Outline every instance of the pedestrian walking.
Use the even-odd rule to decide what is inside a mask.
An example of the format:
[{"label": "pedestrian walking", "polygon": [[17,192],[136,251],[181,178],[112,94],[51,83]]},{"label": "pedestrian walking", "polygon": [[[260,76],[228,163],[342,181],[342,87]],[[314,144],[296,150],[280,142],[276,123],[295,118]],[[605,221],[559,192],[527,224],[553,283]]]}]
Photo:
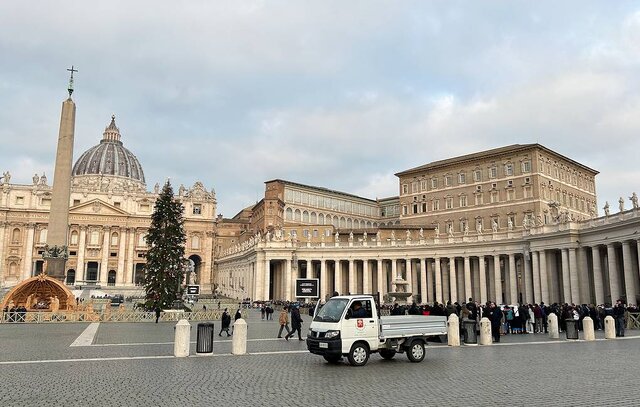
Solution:
[{"label": "pedestrian walking", "polygon": [[286,329],[287,333],[287,335],[290,334],[289,324],[288,307],[285,306],[281,311],[279,315],[279,320],[280,328],[278,333],[277,338],[282,338],[282,333],[283,329]]},{"label": "pedestrian walking", "polygon": [[234,324],[232,328],[232,334],[234,331],[235,323],[237,320],[242,318],[241,312],[239,307],[234,316]]},{"label": "pedestrian walking", "polygon": [[156,315],[155,323],[158,323],[161,313],[161,308],[157,305],[156,304],[155,311],[155,317]]},{"label": "pedestrian walking", "polygon": [[219,333],[219,336],[223,336],[221,335],[223,331],[227,333],[227,337],[232,335],[229,332],[230,322],[231,324],[231,318],[228,312],[228,308],[225,308],[223,313],[221,317],[221,329]]},{"label": "pedestrian walking", "polygon": [[292,331],[284,337],[287,340],[294,335],[297,330],[299,341],[303,340],[301,336],[301,329],[303,321],[300,314],[299,308],[297,306],[292,309],[291,314],[291,321]]}]

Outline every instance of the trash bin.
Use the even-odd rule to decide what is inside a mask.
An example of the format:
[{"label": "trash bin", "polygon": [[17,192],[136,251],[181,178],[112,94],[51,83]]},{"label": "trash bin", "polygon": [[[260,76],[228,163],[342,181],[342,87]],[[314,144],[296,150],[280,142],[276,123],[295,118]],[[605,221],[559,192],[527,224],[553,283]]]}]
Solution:
[{"label": "trash bin", "polygon": [[214,323],[199,323],[197,326],[197,336],[196,353],[213,353]]},{"label": "trash bin", "polygon": [[578,330],[578,321],[573,319],[567,319],[565,320],[566,326],[566,338],[568,339],[572,339],[576,340],[579,339]]},{"label": "trash bin", "polygon": [[463,335],[465,344],[477,344],[476,321],[470,320],[463,320]]}]

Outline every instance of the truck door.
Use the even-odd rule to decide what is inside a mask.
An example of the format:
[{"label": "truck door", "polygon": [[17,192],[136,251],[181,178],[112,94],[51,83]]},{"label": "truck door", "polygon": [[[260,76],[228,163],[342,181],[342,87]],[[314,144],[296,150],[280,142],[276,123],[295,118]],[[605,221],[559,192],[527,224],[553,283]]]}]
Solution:
[{"label": "truck door", "polygon": [[350,305],[347,314],[348,319],[345,319],[343,326],[345,335],[351,336],[351,343],[360,340],[364,340],[368,342],[371,350],[377,350],[378,344],[378,324],[375,315],[374,305],[370,299],[361,299],[363,300],[354,299]]}]

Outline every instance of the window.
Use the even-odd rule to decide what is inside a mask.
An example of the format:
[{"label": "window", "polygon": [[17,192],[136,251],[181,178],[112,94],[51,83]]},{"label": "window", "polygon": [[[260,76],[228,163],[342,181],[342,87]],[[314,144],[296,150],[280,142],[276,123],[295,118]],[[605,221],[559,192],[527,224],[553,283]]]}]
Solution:
[{"label": "window", "polygon": [[499,196],[498,191],[493,191],[491,194],[491,203],[495,203],[499,202]]},{"label": "window", "polygon": [[482,185],[477,185],[476,188],[476,192],[482,192]]},{"label": "window", "polygon": [[418,191],[418,183],[417,181],[413,181],[411,186],[412,188],[412,193],[417,193]]},{"label": "window", "polygon": [[202,208],[201,204],[193,204],[193,209],[192,213],[195,215],[201,215],[202,213]]},{"label": "window", "polygon": [[141,247],[145,246],[146,244],[146,237],[145,233],[140,233],[138,237],[138,246]]},{"label": "window", "polygon": [[117,246],[118,244],[118,233],[112,233],[111,238],[111,246]]},{"label": "window", "polygon": [[505,175],[508,176],[512,176],[513,174],[513,164],[509,163],[505,165]]},{"label": "window", "polygon": [[530,184],[531,182],[531,181],[530,177],[525,177],[524,180],[524,184]]},{"label": "window", "polygon": [[42,229],[40,232],[39,238],[39,242],[42,243],[46,243],[47,239],[47,229]]},{"label": "window", "polygon": [[117,208],[120,208],[121,207],[121,203],[119,202],[114,202],[114,206]]},{"label": "window", "polygon": [[440,209],[439,206],[440,206],[439,203],[441,201],[437,200],[433,200],[432,203],[432,211],[436,211]]},{"label": "window", "polygon": [[437,178],[432,178],[431,181],[431,187],[432,189],[436,189],[438,186],[438,182]]},{"label": "window", "polygon": [[466,207],[467,205],[467,197],[466,195],[462,195],[461,197],[460,195],[460,207]]},{"label": "window", "polygon": [[419,204],[415,203],[412,205],[413,213],[413,214],[417,214],[418,212],[418,205]]},{"label": "window", "polygon": [[93,231],[91,231],[90,235],[89,244],[95,246],[99,244],[99,232],[95,230]]},{"label": "window", "polygon": [[192,237],[191,242],[191,248],[196,250],[200,249],[200,237],[196,235]]},{"label": "window", "polygon": [[428,203],[424,202],[422,204],[422,212],[427,212],[427,204]]},{"label": "window", "polygon": [[421,191],[425,191],[427,188],[427,182],[426,180],[422,180],[420,183],[420,185]]},{"label": "window", "polygon": [[473,178],[475,182],[480,182],[482,179],[482,175],[481,170],[475,170],[473,173]]},{"label": "window", "polygon": [[522,164],[522,172],[525,173],[529,173],[531,170],[531,162],[529,161],[523,161]]},{"label": "window", "polygon": [[447,199],[446,197],[446,209],[452,209],[453,207],[453,199],[452,197],[448,197]]},{"label": "window", "polygon": [[480,193],[475,195],[475,204],[478,205],[482,205],[483,203],[483,194]]},{"label": "window", "polygon": [[528,198],[532,197],[531,188],[532,187],[526,186],[523,189],[523,194],[524,198]]},{"label": "window", "polygon": [[148,204],[140,204],[140,211],[143,212],[149,212],[150,210],[150,205]]},{"label": "window", "polygon": [[494,166],[490,168],[489,173],[490,178],[496,178],[497,176],[497,167]]},{"label": "window", "polygon": [[452,184],[452,176],[450,175],[446,175],[444,178],[444,182],[445,186],[451,186]]},{"label": "window", "polygon": [[287,208],[285,212],[287,221],[288,220],[293,220],[293,212],[292,208]]},{"label": "window", "polygon": [[23,205],[24,203],[24,197],[20,196],[17,196],[15,199],[15,204],[18,205]]},{"label": "window", "polygon": [[408,194],[408,186],[407,184],[403,184],[402,187],[402,194]]},{"label": "window", "polygon": [[71,232],[70,243],[72,245],[77,245],[78,243],[78,233],[77,231],[73,231]]},{"label": "window", "polygon": [[508,180],[507,182],[507,186],[508,188],[513,187],[513,182],[512,180]]},{"label": "window", "polygon": [[497,183],[492,183],[491,186],[492,189],[496,189],[497,187]]},{"label": "window", "polygon": [[45,206],[49,207],[51,204],[51,198],[42,198],[41,202],[43,206]]},{"label": "window", "polygon": [[402,213],[403,215],[407,215],[408,212],[407,207],[408,206],[404,205],[402,207]]},{"label": "window", "polygon": [[506,192],[506,199],[507,201],[511,201],[511,200],[515,199],[515,195],[514,190],[510,189],[509,188]]},{"label": "window", "polygon": [[459,173],[458,176],[458,183],[461,184],[465,184],[466,182],[466,174],[464,173]]},{"label": "window", "polygon": [[79,205],[81,201],[78,199],[74,199],[73,202],[73,206]]}]

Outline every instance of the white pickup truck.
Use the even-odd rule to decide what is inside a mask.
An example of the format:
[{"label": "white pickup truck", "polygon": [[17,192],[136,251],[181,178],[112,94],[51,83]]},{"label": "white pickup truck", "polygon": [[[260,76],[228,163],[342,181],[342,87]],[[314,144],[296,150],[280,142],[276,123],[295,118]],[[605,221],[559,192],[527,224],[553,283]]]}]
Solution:
[{"label": "white pickup truck", "polygon": [[379,353],[384,359],[392,359],[396,353],[406,352],[409,360],[416,363],[424,360],[426,339],[432,336],[447,335],[447,321],[445,316],[426,316],[416,315],[394,316],[379,316],[372,295],[356,295],[354,296],[337,296],[330,299],[323,307],[316,311],[307,336],[307,348],[312,353],[321,355],[330,363],[337,363],[345,355],[352,366],[365,366],[371,353]]}]

